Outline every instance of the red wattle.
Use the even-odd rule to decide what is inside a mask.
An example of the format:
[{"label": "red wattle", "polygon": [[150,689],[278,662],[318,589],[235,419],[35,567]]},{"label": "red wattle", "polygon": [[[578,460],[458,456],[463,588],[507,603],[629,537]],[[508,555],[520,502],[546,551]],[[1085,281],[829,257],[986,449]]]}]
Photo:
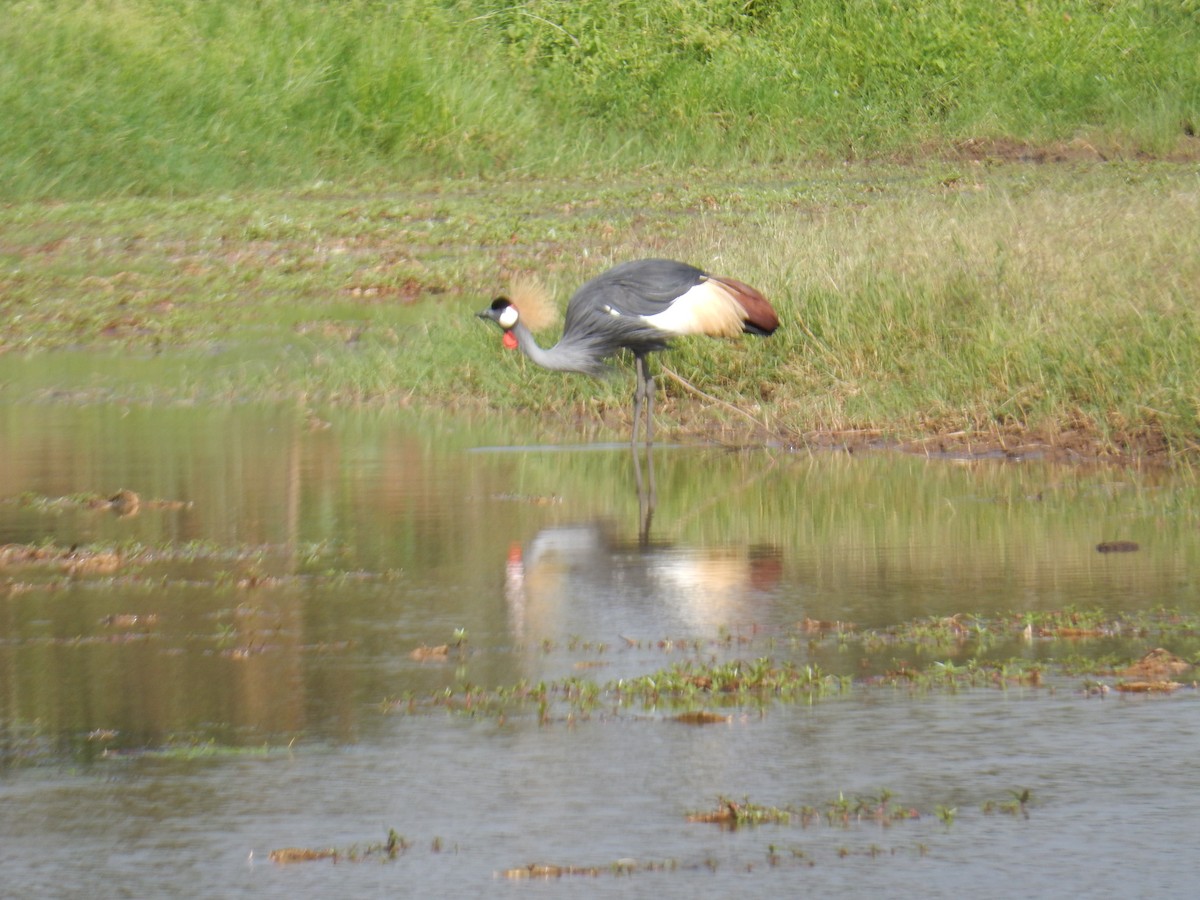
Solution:
[{"label": "red wattle", "polygon": [[505,347],[511,350],[517,349],[518,345],[517,340],[511,331],[505,331],[502,340]]}]

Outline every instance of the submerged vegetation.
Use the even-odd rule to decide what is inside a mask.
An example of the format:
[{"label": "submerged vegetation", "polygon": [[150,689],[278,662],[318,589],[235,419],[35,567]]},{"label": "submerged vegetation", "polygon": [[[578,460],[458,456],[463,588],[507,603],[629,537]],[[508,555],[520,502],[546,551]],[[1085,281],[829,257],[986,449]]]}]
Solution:
[{"label": "submerged vegetation", "polygon": [[[602,682],[577,676],[493,687],[458,681],[421,696],[412,692],[383,704],[389,712],[421,714],[441,709],[473,718],[494,718],[502,722],[534,713],[541,724],[628,714],[693,725],[734,725],[734,713],[764,715],[777,703],[809,703],[866,690],[899,688],[920,693],[985,688],[1028,688],[1073,689],[1083,698],[1114,690],[1129,693],[1169,693],[1194,681],[1195,662],[1159,647],[1130,659],[1129,650],[1153,641],[1181,646],[1195,658],[1200,652],[1200,617],[1162,609],[1114,616],[1098,610],[1071,609],[1039,614],[1023,613],[966,622],[965,617],[915,621],[884,629],[859,629],[851,625],[817,631],[805,620],[787,634],[762,633],[734,644],[727,638],[704,641],[664,640],[638,649],[655,649],[663,655],[685,654],[691,658],[641,675]],[[728,652],[753,650],[756,645],[775,653],[771,656],[724,658]],[[835,659],[842,671],[829,674],[811,659]],[[725,805],[734,822],[739,807]],[[1083,674],[1094,676],[1081,683],[1072,680]],[[834,647],[835,657],[821,652]]]},{"label": "submerged vegetation", "polygon": [[716,809],[687,813],[687,821],[717,824],[727,828],[734,828],[767,824],[798,824],[805,828],[823,821],[831,827],[848,827],[852,824],[871,822],[885,825],[920,818],[921,814],[915,807],[897,802],[890,790],[883,789],[877,795],[848,797],[843,793],[821,806],[807,804],[797,807],[779,807],[753,803],[748,798],[738,801],[719,796]]},{"label": "submerged vegetation", "polygon": [[[716,809],[685,813],[688,823],[715,824],[729,830],[758,826],[778,825],[777,836],[785,826],[798,826],[806,830],[822,824],[845,832],[856,826],[873,824],[885,828],[904,822],[917,822],[925,816],[937,818],[948,827],[957,819],[958,809],[939,804],[924,814],[914,806],[896,801],[892,792],[886,788],[871,796],[848,796],[843,793],[823,804],[781,807],[718,796]],[[671,873],[705,869],[715,872],[722,863],[711,854],[702,860],[622,858],[603,865],[531,863],[494,872],[495,877],[509,880],[620,877],[649,873]],[[415,843],[390,828],[386,841],[342,848],[289,847],[270,851],[269,861],[282,865],[306,862],[344,862],[393,861],[409,852]],[[772,842],[766,845],[766,862],[772,869],[788,864],[809,868],[818,862],[811,847],[782,846]],[[1011,800],[986,800],[981,807],[983,815],[999,813],[1028,819],[1033,793],[1028,788],[1009,791]],[[928,847],[922,843],[911,849],[869,845],[862,852],[870,856],[894,856],[899,852],[928,853]],[[438,855],[446,849],[440,836],[430,841],[429,852]],[[843,844],[830,855],[843,859],[852,852]],[[740,862],[739,867],[748,873],[754,870],[755,862]]]},{"label": "submerged vegetation", "polygon": [[386,840],[361,846],[355,845],[344,848],[284,848],[271,851],[268,857],[271,861],[281,865],[322,860],[329,860],[333,862],[362,862],[374,860],[387,861],[394,861],[408,851],[413,844],[393,829],[389,829]]},{"label": "submerged vegetation", "polygon": [[[715,809],[685,812],[686,822],[696,824],[715,824],[730,831],[761,826],[777,826],[765,850],[766,864],[772,868],[790,865],[810,868],[817,864],[819,855],[812,846],[782,845],[778,842],[790,826],[807,830],[822,826],[846,832],[861,826],[874,825],[886,830],[906,822],[918,823],[924,818],[940,820],[947,828],[958,820],[959,810],[940,803],[923,812],[911,804],[898,802],[893,792],[885,788],[872,795],[848,795],[841,793],[823,803],[783,807],[718,796]],[[710,854],[701,860],[622,858],[603,865],[531,863],[497,871],[495,877],[509,880],[620,877],[649,873],[675,873],[703,869],[715,872],[723,862]],[[321,861],[340,862],[392,861],[407,853],[415,843],[389,828],[387,841],[363,846],[315,848],[293,847],[270,851],[269,860],[278,864]],[[984,817],[998,813],[1028,820],[1033,799],[1031,789],[1010,790],[1008,800],[985,800],[980,807]],[[891,846],[886,849],[872,842],[859,852],[874,858],[914,852],[924,856],[930,848],[921,842],[912,847]],[[829,858],[843,859],[854,851],[844,844],[829,851]],[[435,836],[430,845],[431,854],[443,853],[443,841]],[[737,864],[744,872],[752,872],[757,863],[742,861]]]}]

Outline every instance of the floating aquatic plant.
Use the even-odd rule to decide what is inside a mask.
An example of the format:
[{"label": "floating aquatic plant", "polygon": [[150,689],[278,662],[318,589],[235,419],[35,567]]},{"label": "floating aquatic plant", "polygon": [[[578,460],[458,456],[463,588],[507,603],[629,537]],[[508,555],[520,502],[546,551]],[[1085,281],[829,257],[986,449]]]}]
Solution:
[{"label": "floating aquatic plant", "polygon": [[347,848],[322,848],[318,849],[294,847],[273,850],[269,855],[270,860],[279,864],[286,864],[324,860],[359,862],[371,860],[394,860],[403,854],[412,846],[412,842],[407,840],[393,829],[389,829],[387,837],[384,841],[370,844],[360,847],[353,845]]}]

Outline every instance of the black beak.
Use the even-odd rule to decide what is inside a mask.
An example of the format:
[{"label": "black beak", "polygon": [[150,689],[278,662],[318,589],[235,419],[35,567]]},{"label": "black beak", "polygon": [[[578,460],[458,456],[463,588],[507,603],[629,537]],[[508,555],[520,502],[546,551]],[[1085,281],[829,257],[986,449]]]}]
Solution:
[{"label": "black beak", "polygon": [[499,319],[501,312],[510,305],[507,299],[500,297],[494,300],[490,306],[481,311],[475,315],[479,318],[494,321],[498,325],[500,324]]}]

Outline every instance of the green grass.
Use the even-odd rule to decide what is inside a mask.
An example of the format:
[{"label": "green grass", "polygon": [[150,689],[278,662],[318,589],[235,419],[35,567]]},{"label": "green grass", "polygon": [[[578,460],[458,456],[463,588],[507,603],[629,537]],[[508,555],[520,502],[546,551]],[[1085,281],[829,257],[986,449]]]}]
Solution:
[{"label": "green grass", "polygon": [[816,236],[784,231],[763,249],[770,259],[798,259],[790,281],[805,299],[798,311],[810,333],[805,352],[783,366],[779,379],[800,378],[816,388],[804,394],[828,408],[812,407],[803,418],[830,429],[849,428],[901,418],[917,429],[923,420],[938,430],[952,425],[974,432],[1018,428],[1058,432],[1075,427],[1121,440],[1149,431],[1169,431],[1185,444],[1198,437],[1197,384],[1185,373],[1198,363],[1200,327],[1191,279],[1198,274],[1176,230],[1200,211],[1194,174],[1172,185],[1141,169],[1065,170],[1058,184],[1032,179],[1000,183],[971,174],[925,190],[882,188],[884,196],[826,219]]},{"label": "green grass", "polygon": [[[617,261],[654,254],[682,258],[753,283],[777,304],[784,326],[770,340],[684,340],[663,361],[697,388],[743,410],[765,430],[664,378],[663,427],[737,441],[773,435],[791,443],[876,434],[899,439],[952,434],[956,442],[1085,442],[1085,451],[1145,450],[1192,454],[1200,443],[1200,254],[1200,179],[1192,166],[1165,163],[937,164],[702,170],[621,184],[599,179],[429,180],[382,195],[335,186],[225,197],[10,204],[0,228],[0,347],[11,352],[81,348],[94,358],[73,375],[65,360],[47,367],[55,390],[97,387],[96,351],[129,375],[117,395],[162,400],[303,399],[319,402],[433,403],[578,424],[612,437],[628,428],[630,374],[603,381],[547,372],[500,348],[497,332],[473,316],[516,272],[541,276],[563,301],[579,283]],[[35,367],[25,364],[4,374],[10,394]]]},{"label": "green grass", "polygon": [[487,0],[348,0],[339,3],[214,0],[31,0],[7,8],[0,37],[0,198],[191,194],[352,178],[402,182],[423,174],[627,172],[642,165],[677,167],[864,157],[947,148],[963,141],[1067,142],[1109,153],[1194,154],[1200,111],[1200,12],[1193,1],[1102,3],[1067,0],[1020,4],[967,0],[951,3],[791,0],[731,0],[689,5],[670,0],[530,0],[517,4]]},{"label": "green grass", "polygon": [[9,195],[173,194],[235,187],[292,183],[331,172],[378,170],[398,175],[411,166],[484,167],[526,138],[536,124],[526,115],[524,122],[500,71],[487,65],[485,36],[459,26],[437,9],[420,3],[261,3],[111,0],[107,2],[29,3],[10,8],[0,29],[0,111],[7,123],[0,141],[0,181]]},{"label": "green grass", "polygon": [[[226,399],[253,395],[486,405],[624,427],[627,382],[594,383],[541,372],[497,350],[493,335],[468,315],[514,272],[537,272],[562,296],[612,262],[651,255],[677,256],[755,282],[779,305],[786,325],[770,342],[684,342],[669,364],[703,391],[734,402],[789,443],[836,434],[1084,441],[1089,452],[1131,448],[1190,453],[1200,444],[1196,130],[1200,117],[1200,11],[1194,2],[887,3],[780,0],[527,2],[370,0],[237,3],[232,0],[36,0],[11,6],[0,25],[1,348],[241,349],[213,372],[190,368],[149,393]],[[669,382],[668,426],[748,430]],[[990,164],[1029,156],[1069,159],[1048,171]],[[876,161],[838,169],[841,159]]]},{"label": "green grass", "polygon": [[538,95],[566,103],[573,114],[619,127],[648,115],[663,135],[630,135],[688,158],[714,153],[727,158],[731,144],[755,159],[768,152],[787,158],[807,152],[859,155],[929,140],[1016,135],[1041,140],[1070,138],[1095,128],[1109,138],[1127,135],[1139,143],[1171,145],[1183,120],[1196,113],[1198,15],[1192,4],[1051,2],[1034,4],[853,2],[837,4],[808,0],[780,3],[733,0],[697,5],[598,0],[569,4],[540,0],[495,13],[505,24],[511,57],[527,68]]}]

